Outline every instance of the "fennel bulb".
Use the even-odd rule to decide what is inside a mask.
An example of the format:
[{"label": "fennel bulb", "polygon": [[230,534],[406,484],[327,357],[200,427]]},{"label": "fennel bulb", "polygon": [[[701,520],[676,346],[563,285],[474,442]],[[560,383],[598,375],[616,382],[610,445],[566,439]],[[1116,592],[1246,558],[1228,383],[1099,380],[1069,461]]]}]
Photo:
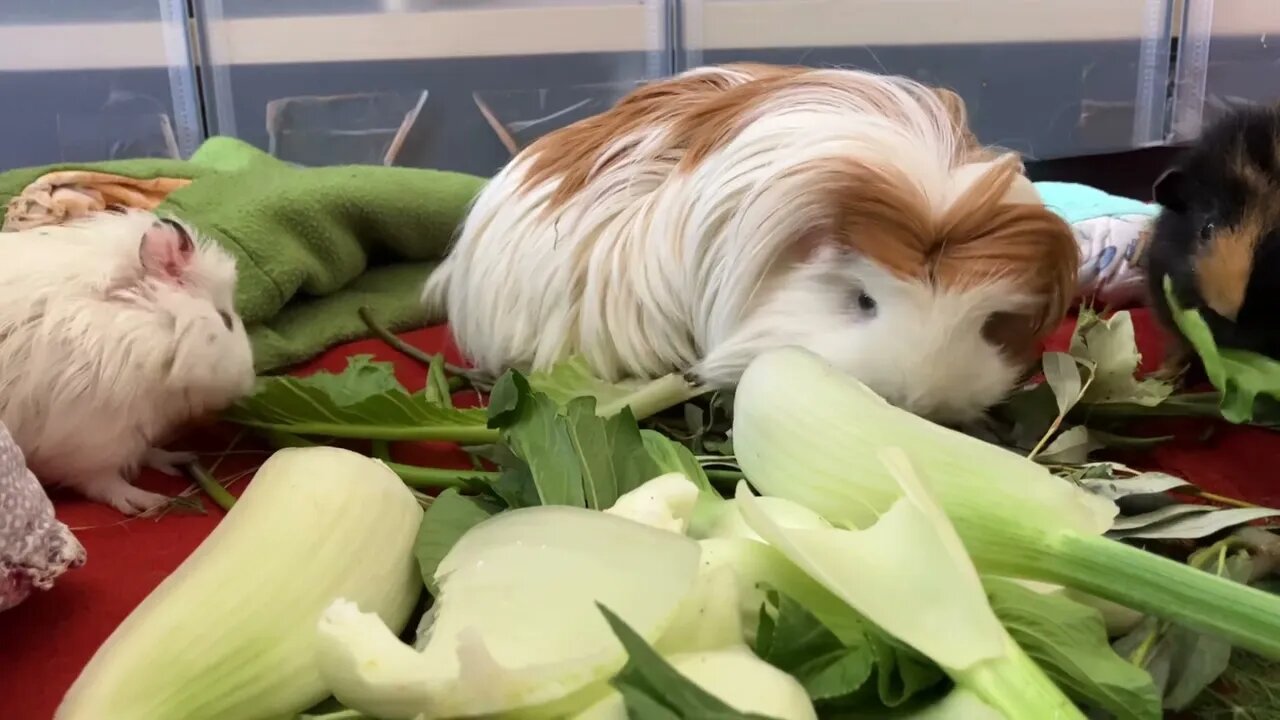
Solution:
[{"label": "fennel bulb", "polygon": [[338,597],[353,598],[391,628],[403,629],[422,589],[412,552],[423,513],[411,491],[384,464],[347,450],[320,446],[280,450],[270,457],[227,516],[197,549],[134,610],[100,648],[70,689],[54,717],[58,720],[273,720],[302,711],[329,695],[313,662],[316,648],[315,624],[326,607]]},{"label": "fennel bulb", "polygon": [[646,640],[655,644],[678,618],[699,577],[699,545],[687,537],[604,512],[565,506],[538,506],[501,513],[469,529],[441,561],[435,576],[440,589],[424,648],[419,652],[401,642],[380,619],[349,602],[337,602],[324,614],[318,626],[320,671],[332,693],[347,707],[384,720],[475,717],[502,713],[514,717],[566,717],[608,693],[607,680],[626,664],[627,654],[596,605],[605,604]]}]

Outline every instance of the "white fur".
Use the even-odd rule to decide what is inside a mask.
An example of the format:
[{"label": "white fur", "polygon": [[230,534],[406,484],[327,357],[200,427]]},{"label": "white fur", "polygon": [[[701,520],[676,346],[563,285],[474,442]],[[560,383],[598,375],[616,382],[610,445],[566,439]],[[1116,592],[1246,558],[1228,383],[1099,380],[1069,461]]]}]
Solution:
[{"label": "white fur", "polygon": [[[44,480],[75,487],[86,496],[130,513],[152,508],[165,498],[132,486],[128,480],[145,461],[161,467],[181,457],[152,449],[184,422],[224,406],[251,390],[254,377],[251,349],[241,320],[234,314],[235,262],[224,250],[195,237],[196,247],[183,287],[145,274],[139,254],[141,239],[158,219],[151,212],[133,211],[123,214],[101,213],[71,224],[0,234],[0,419],[14,436],[34,471]],[[232,316],[232,330],[227,331],[220,311]]]},{"label": "white fur", "polygon": [[[615,143],[621,160],[597,173],[565,207],[546,213],[556,179],[525,191],[520,186],[533,158],[527,152],[502,170],[478,196],[449,258],[428,281],[422,300],[434,312],[446,311],[459,346],[481,372],[494,376],[509,367],[542,369],[570,355],[581,354],[603,377],[652,376],[687,369],[712,386],[732,386],[753,357],[770,348],[796,343],[822,354],[892,401],[938,419],[969,419],[999,399],[1015,381],[1019,371],[980,335],[987,313],[1021,308],[1027,303],[996,278],[964,293],[940,293],[927,285],[894,279],[875,264],[831,248],[797,267],[778,264],[795,239],[822,229],[830,213],[814,193],[823,179],[801,169],[823,159],[860,158],[893,166],[917,182],[932,211],[939,215],[987,168],[959,167],[960,141],[934,92],[908,80],[839,69],[812,72],[876,83],[879,106],[859,91],[800,85],[770,101],[735,138],[687,173],[675,170],[682,153],[664,150],[667,124],[659,122]],[[873,318],[857,309],[856,289],[865,287],[879,304]],[[1013,202],[1036,196],[1029,182],[1019,182],[1009,194]],[[750,79],[735,71],[735,82]]]}]

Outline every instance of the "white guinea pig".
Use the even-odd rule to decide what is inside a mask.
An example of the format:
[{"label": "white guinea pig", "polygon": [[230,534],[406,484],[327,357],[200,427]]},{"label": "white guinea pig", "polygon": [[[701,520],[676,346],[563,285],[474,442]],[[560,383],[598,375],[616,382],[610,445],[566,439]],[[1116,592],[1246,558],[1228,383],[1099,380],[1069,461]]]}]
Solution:
[{"label": "white guinea pig", "polygon": [[959,97],[906,79],[850,70],[732,65],[699,69],[640,87],[610,110],[548,134],[521,152],[477,197],[451,253],[425,285],[424,302],[435,317],[446,316],[460,347],[483,377],[511,367],[541,369],[576,353],[604,378],[647,377],[683,370],[711,387],[731,387],[758,353],[787,344],[805,347],[855,376],[891,402],[936,420],[960,423],[973,419],[1011,390],[1036,358],[1037,343],[1063,319],[1076,285],[1078,250],[1068,225],[1044,206],[1017,157],[978,146],[968,128]]},{"label": "white guinea pig", "polygon": [[237,275],[234,258],[216,245],[198,238],[182,222],[131,209],[122,213],[100,213],[71,223],[0,234],[0,416],[42,481],[72,486],[87,497],[131,514],[154,508],[167,498],[131,485],[130,479],[143,464],[172,471],[172,464],[189,458],[157,449],[183,423],[218,410],[252,390],[255,375],[249,340],[232,304]]}]

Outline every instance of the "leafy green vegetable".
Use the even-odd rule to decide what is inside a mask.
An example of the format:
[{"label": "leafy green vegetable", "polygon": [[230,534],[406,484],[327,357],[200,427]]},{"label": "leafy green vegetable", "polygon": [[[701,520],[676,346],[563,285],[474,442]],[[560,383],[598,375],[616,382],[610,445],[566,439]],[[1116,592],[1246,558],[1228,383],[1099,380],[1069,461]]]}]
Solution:
[{"label": "leafy green vegetable", "polygon": [[628,662],[611,682],[626,699],[628,709],[640,712],[635,717],[657,718],[668,716],[654,713],[660,708],[665,709],[678,718],[702,718],[706,720],[765,720],[762,716],[739,713],[680,674],[641,637],[605,606],[597,604],[629,656]]},{"label": "leafy green vegetable", "polygon": [[260,378],[254,393],[231,408],[223,415],[226,420],[252,428],[293,434],[374,440],[433,440],[475,443],[492,442],[497,434],[485,427],[485,410],[456,409],[433,403],[427,393],[409,393],[396,381],[391,363],[373,361],[366,355],[351,357],[343,373],[317,373],[308,377],[275,376]]},{"label": "leafy green vegetable", "polygon": [[[640,429],[628,407],[606,418],[598,415],[595,397],[578,397],[561,406],[549,396],[536,391],[516,372],[505,375],[495,388],[495,396],[502,402],[490,415],[490,424],[501,429],[502,437],[518,462],[509,458],[503,475],[493,489],[513,507],[559,504],[603,510],[613,505],[618,497],[661,474],[658,464],[648,451]],[[536,491],[536,504],[529,490],[530,486]]]},{"label": "leafy green vegetable", "polygon": [[[1221,638],[1201,633],[1187,627],[1148,618],[1133,631],[1115,643],[1115,650],[1149,671],[1163,697],[1163,705],[1166,709],[1183,710],[1189,705],[1228,668],[1232,653],[1232,645]],[[1246,582],[1251,574],[1251,559],[1245,551],[1228,555],[1227,550],[1233,540],[1228,539],[1193,554],[1188,561],[1190,565],[1237,582]]]},{"label": "leafy green vegetable", "polygon": [[454,545],[467,531],[500,510],[476,498],[462,496],[456,489],[450,488],[439,494],[425,513],[418,534],[414,551],[424,583],[433,596],[439,591],[434,576],[440,562]]},{"label": "leafy green vegetable", "polygon": [[558,363],[548,370],[529,373],[526,378],[533,390],[548,396],[558,404],[565,405],[575,399],[588,396],[594,397],[600,406],[606,406],[622,400],[645,384],[643,381],[626,381],[615,383],[610,383],[600,379],[591,372],[584,359],[579,356],[575,356]]},{"label": "leafy green vegetable", "polygon": [[864,687],[875,669],[876,653],[871,644],[846,646],[801,605],[784,594],[773,592],[771,599],[776,611],[772,615],[763,607],[754,650],[760,658],[797,678],[815,702],[838,699],[851,695]]},{"label": "leafy green vegetable", "polygon": [[1081,313],[1071,341],[1071,354],[1084,364],[1092,368],[1093,380],[1084,391],[1081,401],[1088,404],[1125,403],[1150,407],[1158,405],[1168,398],[1174,388],[1169,384],[1153,378],[1139,379],[1138,372],[1141,360],[1137,347],[1131,315],[1126,311],[1117,312],[1105,319],[1085,308]]},{"label": "leafy green vegetable", "polygon": [[1280,362],[1259,354],[1242,350],[1218,347],[1210,329],[1196,309],[1181,309],[1173,290],[1171,281],[1166,277],[1164,283],[1164,291],[1176,325],[1197,353],[1212,384],[1221,394],[1221,411],[1224,418],[1233,423],[1248,423],[1254,419],[1255,404],[1260,396],[1280,399]]},{"label": "leafy green vegetable", "polygon": [[1056,683],[1077,699],[1089,702],[1112,713],[1118,718],[1132,720],[1160,719],[1161,715],[1160,697],[1149,674],[1124,660],[1110,647],[1102,616],[1098,611],[1061,596],[1041,593],[1007,579],[986,577],[984,583],[992,608],[1010,634]]},{"label": "leafy green vegetable", "polygon": [[704,470],[692,453],[684,446],[671,440],[659,432],[651,430],[641,430],[640,434],[645,450],[657,465],[660,473],[681,472],[703,492],[715,492]]}]

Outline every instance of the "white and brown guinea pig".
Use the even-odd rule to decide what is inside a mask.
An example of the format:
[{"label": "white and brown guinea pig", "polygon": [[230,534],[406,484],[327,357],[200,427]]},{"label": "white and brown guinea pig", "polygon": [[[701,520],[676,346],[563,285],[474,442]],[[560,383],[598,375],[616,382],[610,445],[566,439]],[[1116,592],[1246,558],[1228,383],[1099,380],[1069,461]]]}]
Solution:
[{"label": "white and brown guinea pig", "polygon": [[1075,290],[1079,251],[1065,222],[1045,208],[1017,158],[977,146],[958,96],[901,78],[847,70],[729,64],[697,69],[638,88],[609,111],[546,135],[516,156],[478,195],[450,255],[427,282],[423,299],[432,315],[447,315],[461,349],[483,375],[496,375],[508,367],[540,369],[578,353],[604,378],[647,377],[683,370],[712,387],[732,387],[750,361],[764,350],[789,344],[808,348],[861,380],[891,402],[945,423],[972,420],[1008,393],[1035,359],[1038,340],[1062,320]]},{"label": "white and brown guinea pig", "polygon": [[1280,105],[1235,110],[1214,123],[1154,185],[1154,197],[1162,207],[1145,257],[1150,299],[1155,312],[1176,342],[1164,369],[1173,375],[1189,366],[1201,369],[1193,351],[1177,332],[1164,291],[1164,279],[1168,277],[1180,306],[1198,309],[1220,346],[1251,350],[1280,360],[1280,206]]},{"label": "white and brown guinea pig", "polygon": [[133,486],[129,480],[142,464],[165,468],[184,457],[154,449],[183,423],[223,407],[252,389],[254,374],[251,350],[244,327],[232,305],[237,273],[233,257],[216,245],[200,240],[182,223],[133,209],[122,213],[100,213],[71,223],[0,234],[0,418],[23,451],[33,471],[45,481],[68,485],[90,498],[131,514],[160,505],[166,497]]}]

